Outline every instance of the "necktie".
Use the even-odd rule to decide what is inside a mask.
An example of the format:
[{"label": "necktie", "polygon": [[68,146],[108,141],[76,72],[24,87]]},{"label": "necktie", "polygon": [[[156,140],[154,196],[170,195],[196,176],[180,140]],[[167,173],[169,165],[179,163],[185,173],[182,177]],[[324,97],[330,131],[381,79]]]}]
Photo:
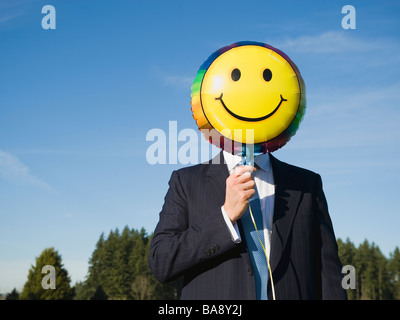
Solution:
[{"label": "necktie", "polygon": [[263,230],[263,220],[258,193],[256,191],[256,194],[249,202],[251,209],[258,231],[258,236],[251,218],[249,208],[247,208],[241,219],[250,258],[253,268],[255,278],[256,294],[256,300],[267,300],[267,286],[269,274],[268,271],[268,267],[265,255],[259,239],[263,242],[265,248],[265,244]]}]

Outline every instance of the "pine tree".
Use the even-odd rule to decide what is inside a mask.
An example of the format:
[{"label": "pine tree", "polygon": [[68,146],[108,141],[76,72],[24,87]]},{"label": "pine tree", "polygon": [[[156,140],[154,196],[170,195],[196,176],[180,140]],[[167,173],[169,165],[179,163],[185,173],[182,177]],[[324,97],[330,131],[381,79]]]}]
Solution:
[{"label": "pine tree", "polygon": [[[31,269],[29,270],[28,279],[24,286],[20,296],[20,300],[65,300],[73,298],[74,292],[70,285],[70,279],[67,271],[63,266],[61,257],[54,248],[44,249],[39,258],[36,258],[36,265],[31,265]],[[50,266],[54,268],[55,276],[55,289],[44,287],[43,282],[45,278],[49,273],[42,273],[44,266]]]},{"label": "pine tree", "polygon": [[356,299],[363,300],[386,300],[393,299],[395,295],[393,275],[391,271],[393,269],[387,258],[383,255],[378,246],[373,243],[371,244],[366,240],[355,250],[354,261],[354,265],[356,269]]},{"label": "pine tree", "polygon": [[393,292],[393,299],[400,300],[400,251],[398,247],[396,247],[394,251],[390,256],[389,269],[390,275],[390,279],[392,284]]},{"label": "pine tree", "polygon": [[[102,233],[89,261],[88,274],[85,281],[75,285],[76,294],[74,299],[89,299],[93,300],[116,299],[138,299],[143,300],[162,299],[166,300],[173,299],[179,299],[182,286],[182,277],[166,284],[162,284],[155,279],[148,266],[148,257],[150,250],[150,243],[153,235],[148,235],[143,228],[139,231],[134,229],[130,229],[126,226],[120,233],[118,229],[110,232],[107,238]],[[349,299],[400,299],[400,252],[397,247],[389,260],[383,255],[378,246],[371,244],[366,240],[357,247],[347,238],[345,243],[341,239],[337,239],[339,255],[342,265],[350,265],[355,267],[356,275],[356,289],[347,289]]]},{"label": "pine tree", "polygon": [[[94,296],[96,300],[107,299],[107,296],[101,286],[105,282],[104,269],[105,269],[103,256],[105,251],[105,244],[104,233],[102,233],[97,243],[94,251],[89,261],[88,274],[85,281],[76,283],[75,288],[76,291],[74,299],[79,300],[91,300]],[[103,294],[99,294],[100,291]]]},{"label": "pine tree", "polygon": [[181,280],[165,284],[159,283],[152,274],[148,266],[148,258],[151,238],[143,228],[139,231],[133,229],[131,230],[126,226],[120,234],[118,229],[110,232],[107,238],[102,234],[89,261],[89,267],[88,274],[85,281],[76,285],[77,294],[75,299],[116,299],[120,300],[129,299],[178,299],[180,295]]},{"label": "pine tree", "polygon": [[342,265],[352,265],[354,260],[355,252],[356,254],[356,249],[354,245],[350,240],[351,239],[347,238],[345,243],[340,239],[337,240],[339,257],[341,261]]},{"label": "pine tree", "polygon": [[107,239],[104,243],[104,251],[102,255],[103,262],[101,260],[102,268],[102,273],[103,277],[102,282],[100,285],[110,300],[111,299],[123,299],[119,293],[119,286],[121,282],[118,270],[116,258],[116,252],[118,249],[120,236],[118,228],[114,231],[111,231]]},{"label": "pine tree", "polygon": [[400,299],[400,285],[399,281],[400,273],[400,252],[398,248],[395,249],[394,253],[390,254],[390,260],[383,255],[378,246],[373,243],[371,244],[366,240],[356,248],[347,237],[345,244],[341,239],[337,239],[339,256],[343,265],[351,265],[355,267],[356,275],[356,290],[348,289],[347,291],[349,299],[364,299],[383,300]]},{"label": "pine tree", "polygon": [[133,283],[135,275],[135,271],[130,267],[130,255],[138,250],[141,242],[137,243],[135,241],[135,236],[136,232],[132,230],[132,231],[126,226],[123,230],[120,236],[119,243],[117,249],[115,253],[115,268],[117,272],[118,278],[117,277],[118,285],[118,296],[115,298],[124,299],[130,299],[131,291],[131,284]]},{"label": "pine tree", "polygon": [[368,265],[368,260],[370,259],[369,252],[369,244],[366,239],[362,244],[360,244],[356,251],[354,258],[354,264],[356,271],[356,290],[357,300],[369,299],[369,293],[368,295],[369,286],[367,278],[365,273],[367,269]]},{"label": "pine tree", "polygon": [[378,246],[374,246],[374,250],[377,262],[377,292],[376,292],[378,300],[389,300],[393,299],[394,292],[389,269],[390,268],[389,261],[382,253]]},{"label": "pine tree", "polygon": [[[356,248],[349,238],[347,238],[345,244],[341,239],[337,239],[339,257],[343,266],[350,265],[354,267],[354,258],[356,254]],[[349,301],[350,300],[355,300],[357,299],[356,290],[352,289],[347,289],[347,293]],[[356,277],[357,275],[357,269],[356,271]]]},{"label": "pine tree", "polygon": [[5,300],[19,300],[19,294],[15,287],[11,292],[7,294]]}]

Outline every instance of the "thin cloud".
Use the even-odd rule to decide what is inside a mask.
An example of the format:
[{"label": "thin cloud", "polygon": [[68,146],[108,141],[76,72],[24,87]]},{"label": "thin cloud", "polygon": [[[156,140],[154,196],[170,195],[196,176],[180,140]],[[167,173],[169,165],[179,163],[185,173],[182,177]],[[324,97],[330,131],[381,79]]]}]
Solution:
[{"label": "thin cloud", "polygon": [[176,75],[171,75],[169,76],[165,76],[163,80],[166,85],[183,88],[186,88],[191,86],[193,81],[193,77],[180,76]]},{"label": "thin cloud", "polygon": [[20,16],[24,14],[22,13],[10,13],[12,14],[4,15],[0,16],[0,24],[2,24],[19,17]]},{"label": "thin cloud", "polygon": [[152,69],[152,73],[159,79],[160,79],[163,84],[164,85],[173,87],[181,89],[185,89],[190,88],[193,82],[193,76],[178,75],[176,74],[170,74],[164,71],[163,71],[157,67],[153,67]]},{"label": "thin cloud", "polygon": [[[26,14],[32,7],[37,6],[41,8],[40,2],[37,0],[2,0],[0,3],[0,26],[3,26],[20,17]],[[40,13],[40,8],[38,12]]]},{"label": "thin cloud", "polygon": [[379,147],[391,147],[398,146],[400,139],[400,134],[397,129],[400,112],[397,107],[400,100],[400,82],[387,87],[375,88],[363,88],[356,90],[353,88],[351,92],[337,91],[322,92],[308,97],[308,104],[304,121],[308,124],[303,126],[299,134],[303,138],[295,144],[291,145],[292,148],[345,148],[370,147],[373,149]]},{"label": "thin cloud", "polygon": [[0,5],[0,11],[1,9],[0,18],[0,24],[3,24],[8,22],[14,19],[19,17],[25,13],[26,9],[26,4],[25,4],[21,1],[3,1]]},{"label": "thin cloud", "polygon": [[279,47],[292,50],[297,52],[308,53],[335,53],[342,52],[345,48],[347,52],[359,52],[372,51],[378,49],[380,45],[375,42],[359,38],[340,31],[328,31],[320,34],[309,36],[301,36],[297,38],[288,38],[279,43]]},{"label": "thin cloud", "polygon": [[30,173],[29,168],[15,156],[7,152],[0,149],[0,176],[5,179],[14,183],[19,183],[31,185],[47,190],[52,190],[52,187],[48,184]]}]

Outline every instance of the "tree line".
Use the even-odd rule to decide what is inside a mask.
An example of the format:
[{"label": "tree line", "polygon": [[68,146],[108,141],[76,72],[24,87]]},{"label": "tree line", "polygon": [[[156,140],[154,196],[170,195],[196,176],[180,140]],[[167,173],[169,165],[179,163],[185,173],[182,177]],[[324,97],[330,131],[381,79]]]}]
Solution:
[{"label": "tree line", "polygon": [[[6,295],[5,299],[13,300],[17,299],[34,300],[131,300],[156,300],[163,299],[168,300],[179,299],[182,282],[182,278],[166,284],[159,283],[150,271],[147,263],[152,235],[148,235],[144,229],[138,230],[130,229],[126,226],[121,232],[117,229],[113,230],[106,236],[102,233],[89,260],[88,270],[85,280],[76,283],[72,286],[68,272],[62,264],[61,255],[53,248],[48,248],[43,251],[29,271],[28,277],[20,294],[16,289]],[[343,265],[352,265],[355,270],[355,289],[347,289],[349,300],[364,300],[368,299],[377,300],[400,300],[400,252],[397,246],[388,258],[383,255],[378,246],[366,240],[357,247],[348,239],[344,242],[337,238],[339,256]],[[56,289],[44,289],[43,281],[47,281],[41,268],[46,265],[54,266]]]},{"label": "tree line", "polygon": [[355,289],[347,289],[348,298],[352,300],[400,300],[400,252],[398,247],[390,254],[389,259],[385,257],[377,245],[370,243],[366,240],[357,247],[347,238],[344,243],[341,239],[337,239],[339,256],[343,265],[350,265],[354,267],[355,271]]}]

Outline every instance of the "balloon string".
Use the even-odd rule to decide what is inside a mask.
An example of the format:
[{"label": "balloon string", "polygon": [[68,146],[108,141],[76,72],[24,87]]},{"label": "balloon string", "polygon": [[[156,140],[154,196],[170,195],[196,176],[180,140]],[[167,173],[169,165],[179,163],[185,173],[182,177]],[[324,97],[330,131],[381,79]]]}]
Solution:
[{"label": "balloon string", "polygon": [[249,209],[250,215],[256,231],[258,238],[259,241],[263,249],[266,259],[268,265],[269,275],[270,273],[271,284],[273,299],[274,300],[276,300],[274,284],[273,280],[271,267],[269,261],[268,256],[266,252],[266,250],[262,242],[256,225],[255,220],[253,216],[250,204],[249,202]]}]

